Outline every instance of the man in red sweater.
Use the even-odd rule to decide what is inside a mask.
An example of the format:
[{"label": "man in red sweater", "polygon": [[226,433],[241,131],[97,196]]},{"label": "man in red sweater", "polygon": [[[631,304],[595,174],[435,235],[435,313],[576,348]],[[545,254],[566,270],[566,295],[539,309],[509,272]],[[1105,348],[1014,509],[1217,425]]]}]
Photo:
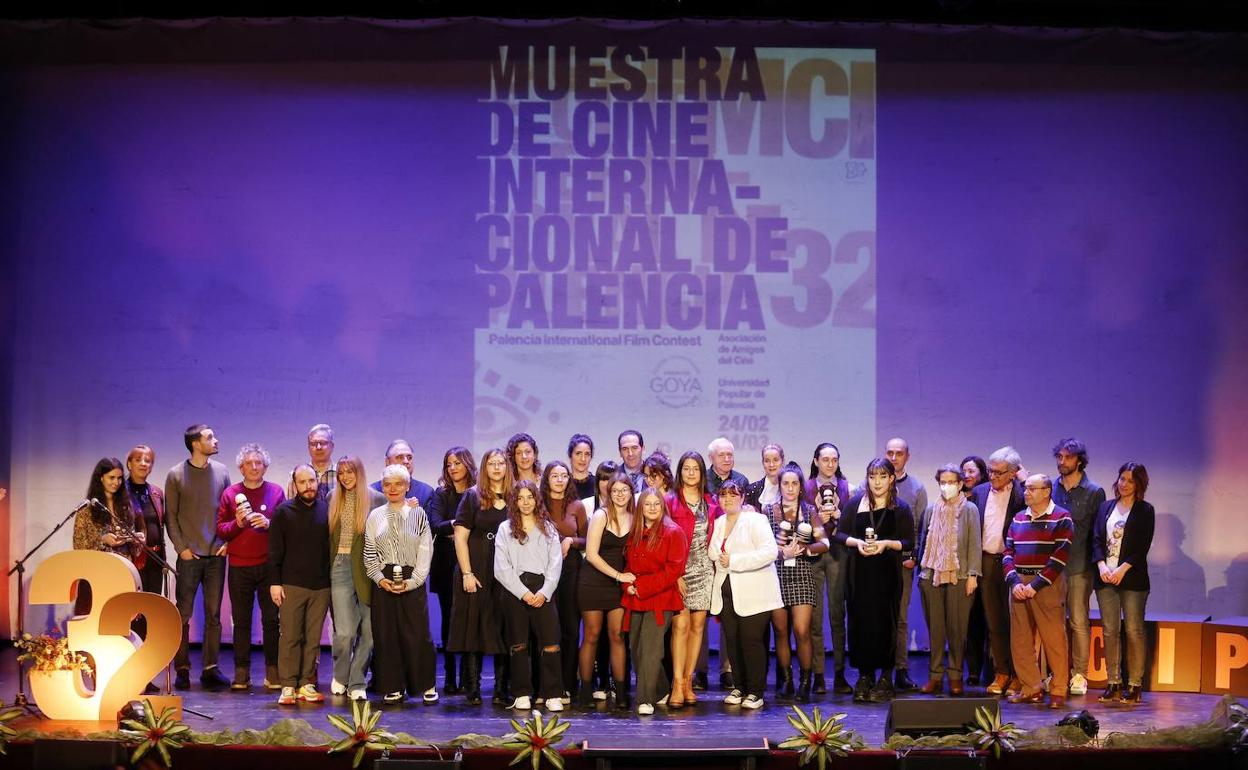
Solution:
[{"label": "man in red sweater", "polygon": [[250,688],[251,651],[253,610],[257,600],[260,604],[265,668],[265,688],[280,689],[277,667],[279,631],[278,609],[270,595],[268,575],[269,527],[274,510],[286,499],[281,486],[263,480],[271,461],[269,454],[257,443],[248,443],[238,452],[237,462],[244,480],[225,488],[218,506],[217,533],[228,545],[228,587],[232,608],[234,676],[230,689],[245,690]]}]

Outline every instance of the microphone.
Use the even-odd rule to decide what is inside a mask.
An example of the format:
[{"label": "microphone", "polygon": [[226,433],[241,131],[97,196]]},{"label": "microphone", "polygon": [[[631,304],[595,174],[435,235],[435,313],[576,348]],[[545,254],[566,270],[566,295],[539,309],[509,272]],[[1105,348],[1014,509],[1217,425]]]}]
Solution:
[{"label": "microphone", "polygon": [[93,505],[94,499],[83,499],[72,509],[71,514],[75,514],[84,509]]},{"label": "microphone", "polygon": [[110,516],[111,518],[112,512],[107,507],[96,498],[92,498],[88,501],[84,501],[94,509]]}]

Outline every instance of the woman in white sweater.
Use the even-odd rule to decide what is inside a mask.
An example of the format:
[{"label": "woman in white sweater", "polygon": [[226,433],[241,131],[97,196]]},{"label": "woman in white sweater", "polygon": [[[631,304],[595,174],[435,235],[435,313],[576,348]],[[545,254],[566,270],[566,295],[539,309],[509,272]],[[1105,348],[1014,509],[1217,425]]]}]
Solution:
[{"label": "woman in white sweater", "polygon": [[715,571],[711,597],[711,613],[719,617],[724,646],[727,650],[739,689],[733,689],[723,702],[747,709],[762,708],[768,666],[767,641],[771,611],[783,606],[775,562],[779,549],[766,516],[754,511],[742,509],[744,489],[734,481],[728,480],[719,489],[719,502],[724,514],[716,523],[709,545]]}]

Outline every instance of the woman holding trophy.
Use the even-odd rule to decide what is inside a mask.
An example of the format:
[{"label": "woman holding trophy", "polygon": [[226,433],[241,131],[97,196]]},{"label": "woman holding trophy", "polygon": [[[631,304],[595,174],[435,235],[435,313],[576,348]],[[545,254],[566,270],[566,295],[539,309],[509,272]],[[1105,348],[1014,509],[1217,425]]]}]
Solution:
[{"label": "woman holding trophy", "polygon": [[772,623],[774,627],[777,665],[777,685],[780,698],[791,698],[795,695],[791,667],[790,628],[795,638],[800,669],[799,682],[796,692],[798,700],[808,701],[811,693],[812,657],[811,625],[816,598],[816,584],[812,566],[828,548],[829,544],[815,508],[803,499],[805,480],[799,467],[792,462],[779,473],[780,499],[762,511],[770,522],[779,551],[776,565],[779,576],[783,607],[772,611]]}]

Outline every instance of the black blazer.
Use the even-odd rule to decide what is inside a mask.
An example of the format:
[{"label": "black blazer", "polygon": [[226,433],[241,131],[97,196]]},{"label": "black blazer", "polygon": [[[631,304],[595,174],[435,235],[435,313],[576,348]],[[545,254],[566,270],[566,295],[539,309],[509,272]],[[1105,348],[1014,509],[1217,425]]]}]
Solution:
[{"label": "black blazer", "polygon": [[[1155,523],[1155,508],[1147,501],[1137,500],[1133,504],[1125,526],[1119,557],[1119,563],[1131,563],[1131,569],[1127,571],[1118,587],[1123,590],[1150,591],[1147,557],[1153,539]],[[1108,545],[1107,526],[1108,519],[1118,500],[1109,499],[1099,507],[1092,527],[1092,561],[1095,566],[1106,558]],[[1102,581],[1098,567],[1094,584],[1096,588],[1112,587]]]},{"label": "black blazer", "polygon": [[[1022,484],[1015,478],[1012,482],[1011,494],[1001,534],[1003,544],[1008,533],[1009,527],[1015,515],[1028,506],[1024,503]],[[991,488],[991,482],[983,482],[975,487],[972,492],[972,500],[978,509],[981,517],[981,528],[987,524],[986,513],[986,505]]]}]

